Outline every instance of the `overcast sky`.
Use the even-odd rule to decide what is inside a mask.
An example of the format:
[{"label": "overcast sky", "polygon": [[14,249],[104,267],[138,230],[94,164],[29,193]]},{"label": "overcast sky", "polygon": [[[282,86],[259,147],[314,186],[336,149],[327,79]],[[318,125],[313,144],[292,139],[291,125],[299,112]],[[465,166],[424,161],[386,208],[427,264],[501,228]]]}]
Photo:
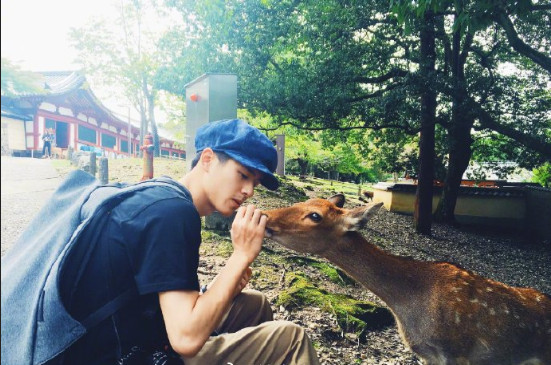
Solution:
[{"label": "overcast sky", "polygon": [[1,51],[2,57],[7,58],[25,70],[36,71],[60,71],[73,70],[78,67],[72,63],[75,57],[75,53],[69,45],[68,36],[69,29],[85,23],[93,17],[108,17],[114,10],[113,0],[1,0]]},{"label": "overcast sky", "polygon": [[[78,70],[78,66],[73,63],[77,53],[70,46],[68,34],[71,27],[78,27],[86,23],[90,20],[99,17],[108,19],[116,17],[120,0],[1,0],[1,56],[8,59],[14,64],[27,71],[67,71]],[[103,103],[120,117],[126,120],[128,113],[128,108],[120,105],[120,100],[110,100],[106,98],[107,93],[95,87],[93,90]],[[164,117],[161,111],[156,111],[159,123],[163,122]],[[139,119],[137,112],[132,110],[132,120]]]}]

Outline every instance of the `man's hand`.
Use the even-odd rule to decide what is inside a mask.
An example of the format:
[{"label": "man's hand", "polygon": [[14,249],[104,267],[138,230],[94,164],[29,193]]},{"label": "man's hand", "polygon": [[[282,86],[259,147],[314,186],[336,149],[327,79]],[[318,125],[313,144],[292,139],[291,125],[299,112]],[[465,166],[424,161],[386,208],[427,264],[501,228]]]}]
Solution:
[{"label": "man's hand", "polygon": [[267,217],[261,213],[261,209],[256,209],[254,205],[250,205],[246,207],[241,207],[238,209],[230,231],[235,254],[236,253],[244,256],[249,264],[253,262],[260,252],[265,232]]}]

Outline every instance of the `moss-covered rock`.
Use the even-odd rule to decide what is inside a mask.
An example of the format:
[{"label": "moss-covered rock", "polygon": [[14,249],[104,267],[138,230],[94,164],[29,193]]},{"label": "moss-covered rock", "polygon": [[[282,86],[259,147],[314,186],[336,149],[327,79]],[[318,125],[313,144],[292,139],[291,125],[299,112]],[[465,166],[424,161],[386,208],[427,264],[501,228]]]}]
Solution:
[{"label": "moss-covered rock", "polygon": [[379,328],[393,324],[394,320],[392,315],[388,309],[376,306],[374,303],[358,300],[346,295],[329,293],[314,286],[308,277],[303,272],[295,272],[287,275],[286,282],[288,289],[281,292],[277,298],[276,303],[290,310],[312,306],[320,307],[323,311],[334,314],[341,329],[345,332],[352,332],[361,335],[368,330]]}]

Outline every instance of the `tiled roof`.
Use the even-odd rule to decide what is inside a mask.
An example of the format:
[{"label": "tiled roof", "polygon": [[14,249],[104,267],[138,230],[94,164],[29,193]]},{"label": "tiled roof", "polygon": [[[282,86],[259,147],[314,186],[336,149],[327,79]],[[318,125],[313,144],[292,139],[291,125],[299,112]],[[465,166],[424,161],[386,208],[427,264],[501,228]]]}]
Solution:
[{"label": "tiled roof", "polygon": [[40,72],[44,77],[45,85],[45,89],[48,90],[52,94],[61,94],[75,90],[79,88],[83,85],[86,80],[84,76],[78,72],[70,71],[58,71],[56,72]]}]

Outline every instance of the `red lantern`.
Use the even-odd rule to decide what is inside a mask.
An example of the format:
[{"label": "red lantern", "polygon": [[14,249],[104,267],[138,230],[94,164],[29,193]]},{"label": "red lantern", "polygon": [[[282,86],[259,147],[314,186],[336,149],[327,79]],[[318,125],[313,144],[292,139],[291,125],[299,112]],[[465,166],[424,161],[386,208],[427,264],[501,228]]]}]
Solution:
[{"label": "red lantern", "polygon": [[191,101],[196,102],[198,101],[199,97],[197,94],[192,94],[190,97]]}]

